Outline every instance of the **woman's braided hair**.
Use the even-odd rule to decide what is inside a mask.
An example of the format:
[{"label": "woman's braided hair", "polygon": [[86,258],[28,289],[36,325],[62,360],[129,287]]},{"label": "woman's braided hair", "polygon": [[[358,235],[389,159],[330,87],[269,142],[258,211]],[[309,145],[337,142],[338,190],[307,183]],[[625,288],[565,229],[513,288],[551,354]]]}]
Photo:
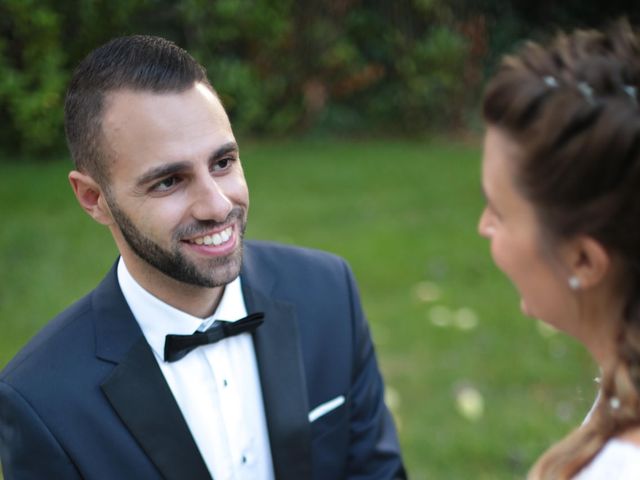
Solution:
[{"label": "woman's braided hair", "polygon": [[567,239],[577,235],[586,235],[597,240],[610,254],[620,260],[621,293],[625,301],[624,315],[617,337],[617,360],[602,375],[600,400],[588,422],[548,450],[538,461],[529,474],[530,479],[570,479],[593,458],[609,439],[640,422],[640,37],[624,19],[605,32],[583,30],[557,36],[548,47],[529,42],[516,55],[505,57],[499,70],[487,86],[483,106],[483,115],[488,125],[499,129],[515,140],[521,153],[515,161],[517,186],[532,203],[547,236],[552,239]]}]

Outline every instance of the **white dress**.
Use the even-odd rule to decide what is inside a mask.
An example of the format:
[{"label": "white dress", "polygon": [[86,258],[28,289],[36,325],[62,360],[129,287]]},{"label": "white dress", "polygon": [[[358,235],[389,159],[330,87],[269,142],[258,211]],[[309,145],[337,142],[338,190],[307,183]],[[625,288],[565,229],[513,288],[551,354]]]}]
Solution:
[{"label": "white dress", "polygon": [[590,463],[574,477],[574,480],[636,480],[640,479],[640,446],[629,442],[617,439],[610,439]]}]

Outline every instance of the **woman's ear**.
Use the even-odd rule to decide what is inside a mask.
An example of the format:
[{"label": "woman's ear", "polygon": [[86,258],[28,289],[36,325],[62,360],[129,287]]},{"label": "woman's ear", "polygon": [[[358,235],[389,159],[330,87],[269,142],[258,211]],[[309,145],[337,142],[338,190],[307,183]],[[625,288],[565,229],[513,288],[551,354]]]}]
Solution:
[{"label": "woman's ear", "polygon": [[69,173],[68,178],[77,199],[81,207],[96,221],[104,225],[110,225],[113,220],[102,189],[98,183],[89,175],[74,170]]},{"label": "woman's ear", "polygon": [[607,250],[596,240],[588,236],[581,236],[571,241],[568,245],[564,253],[565,261],[569,268],[569,277],[571,283],[578,285],[580,289],[587,289],[596,286],[606,277],[610,270],[611,266],[611,257]]}]

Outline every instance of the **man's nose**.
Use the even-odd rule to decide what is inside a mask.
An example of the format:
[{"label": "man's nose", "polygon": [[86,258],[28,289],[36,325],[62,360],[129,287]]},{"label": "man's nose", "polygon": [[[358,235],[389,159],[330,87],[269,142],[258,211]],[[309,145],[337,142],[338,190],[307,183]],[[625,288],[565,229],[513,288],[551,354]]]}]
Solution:
[{"label": "man's nose", "polygon": [[196,188],[195,197],[192,204],[192,214],[194,218],[204,221],[211,220],[221,222],[227,218],[233,208],[233,204],[224,191],[218,183],[215,178],[210,177],[199,182]]}]

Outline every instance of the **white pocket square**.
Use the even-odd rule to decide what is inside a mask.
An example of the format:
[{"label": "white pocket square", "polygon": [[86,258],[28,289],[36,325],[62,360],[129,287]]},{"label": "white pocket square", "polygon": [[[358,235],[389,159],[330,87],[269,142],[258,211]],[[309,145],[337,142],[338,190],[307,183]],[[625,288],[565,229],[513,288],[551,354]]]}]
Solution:
[{"label": "white pocket square", "polygon": [[345,401],[345,396],[341,395],[318,406],[311,411],[308,416],[310,423],[325,415],[335,409],[342,405]]}]

